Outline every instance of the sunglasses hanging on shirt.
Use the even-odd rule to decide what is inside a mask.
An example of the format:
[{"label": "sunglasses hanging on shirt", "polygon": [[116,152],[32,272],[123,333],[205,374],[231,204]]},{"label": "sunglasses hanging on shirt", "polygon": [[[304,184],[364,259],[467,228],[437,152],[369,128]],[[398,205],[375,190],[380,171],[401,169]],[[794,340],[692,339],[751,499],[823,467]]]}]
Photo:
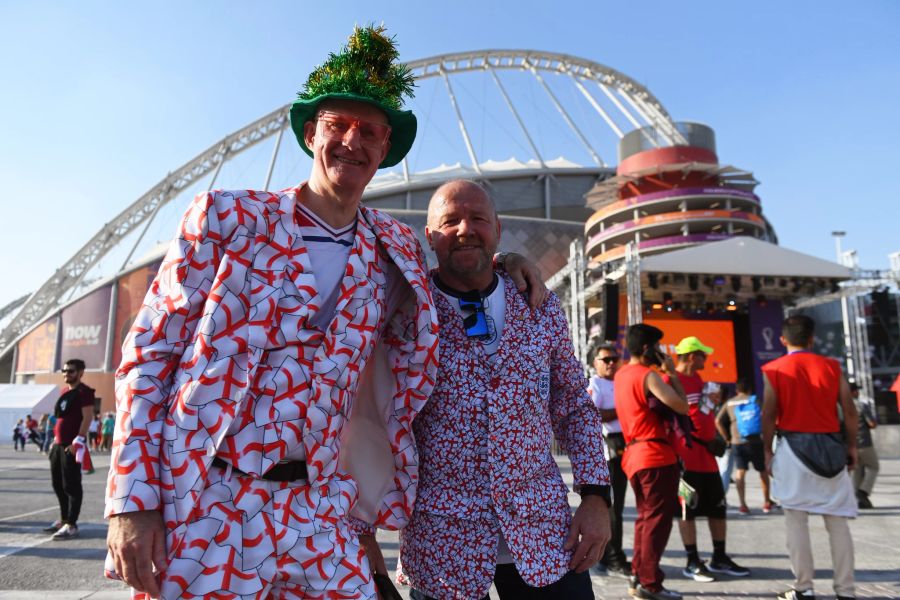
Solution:
[{"label": "sunglasses hanging on shirt", "polygon": [[460,308],[463,313],[472,313],[463,317],[463,324],[467,337],[483,340],[489,338],[491,334],[485,311],[485,304],[484,300],[477,291],[475,292],[468,292],[458,299]]}]

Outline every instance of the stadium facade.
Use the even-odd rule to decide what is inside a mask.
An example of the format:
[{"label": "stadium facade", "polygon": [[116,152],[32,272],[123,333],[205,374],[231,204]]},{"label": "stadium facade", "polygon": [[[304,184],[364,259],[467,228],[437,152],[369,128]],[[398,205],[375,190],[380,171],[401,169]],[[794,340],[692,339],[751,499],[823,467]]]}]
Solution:
[{"label": "stadium facade", "polygon": [[[374,179],[363,199],[368,206],[390,212],[422,235],[428,198],[441,183],[457,177],[478,180],[490,189],[503,223],[502,249],[530,256],[550,279],[568,301],[573,337],[583,360],[594,341],[608,336],[603,324],[614,330],[659,310],[666,317],[712,318],[723,314],[732,322],[766,291],[773,302],[767,313],[782,311],[779,301],[792,294],[833,290],[838,280],[827,276],[765,277],[726,271],[706,275],[645,267],[629,284],[637,293],[629,294],[623,277],[636,256],[654,258],[722,242],[745,240],[770,246],[778,242],[773,228],[764,215],[751,172],[718,163],[713,129],[701,124],[675,122],[652,92],[615,69],[577,57],[535,51],[491,50],[443,55],[409,63],[418,82],[420,133],[410,158]],[[67,358],[78,357],[87,363],[86,383],[97,389],[102,411],[113,408],[113,373],[121,359],[121,345],[163,257],[167,240],[191,196],[203,189],[254,187],[246,177],[254,168],[265,190],[293,186],[308,168],[305,156],[291,143],[286,105],[226,136],[172,172],[103,227],[32,295],[0,310],[0,381],[19,383],[59,383],[58,369]],[[729,311],[727,302],[738,293],[742,304]],[[602,157],[616,154],[619,165],[611,165]]]}]

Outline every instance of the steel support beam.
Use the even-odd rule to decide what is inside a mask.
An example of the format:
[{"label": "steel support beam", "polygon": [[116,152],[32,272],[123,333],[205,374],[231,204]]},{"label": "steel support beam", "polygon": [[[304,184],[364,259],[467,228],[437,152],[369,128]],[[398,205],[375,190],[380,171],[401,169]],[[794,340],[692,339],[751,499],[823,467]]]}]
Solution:
[{"label": "steel support beam", "polygon": [[588,101],[596,111],[619,138],[624,137],[624,134],[618,126],[596,100],[588,91],[585,87],[576,77],[572,76],[572,79],[576,86],[582,94]]},{"label": "steel support beam", "polygon": [[599,166],[607,166],[597,153],[584,135],[571,118],[538,71],[534,66],[528,63],[531,71],[533,75],[541,85],[548,95],[559,113],[572,131],[573,131],[588,151],[595,163]]},{"label": "steel support beam", "polygon": [[492,66],[488,66],[487,68],[505,101],[507,106],[522,130],[531,148],[542,167],[546,166],[542,156],[536,145],[532,139],[528,130],[502,84],[495,70]]},{"label": "steel support beam", "polygon": [[596,82],[597,85],[606,96],[620,111],[632,125],[636,129],[641,129],[643,126],[610,90],[607,86],[600,82]]},{"label": "steel support beam", "polygon": [[458,105],[453,89],[446,72],[442,71],[441,74],[445,83],[451,102],[457,117],[459,127],[465,143],[474,170],[480,175],[482,172],[472,144],[466,128],[465,123]]},{"label": "steel support beam", "polygon": [[285,127],[281,127],[278,131],[275,142],[271,158],[269,163],[265,180],[262,188],[264,191],[268,191],[271,180],[278,155]]},{"label": "steel support beam", "polygon": [[98,232],[48,280],[35,292],[0,336],[0,356],[7,351],[9,344],[54,309],[67,292],[77,285],[87,272],[124,238],[153,214],[159,205],[166,204],[175,196],[211,171],[220,167],[226,156],[235,155],[259,143],[277,132],[287,122],[289,106],[284,106],[221,140],[169,175],[130,205]]}]

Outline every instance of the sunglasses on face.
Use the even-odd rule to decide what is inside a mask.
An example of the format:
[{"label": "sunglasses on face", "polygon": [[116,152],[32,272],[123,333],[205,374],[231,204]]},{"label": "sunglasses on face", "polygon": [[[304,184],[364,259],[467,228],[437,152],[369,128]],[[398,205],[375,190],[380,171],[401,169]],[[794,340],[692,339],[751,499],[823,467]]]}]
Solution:
[{"label": "sunglasses on face", "polygon": [[473,313],[463,318],[463,324],[467,338],[486,339],[491,336],[485,312],[484,304],[481,298],[473,299],[467,299],[459,298],[460,309],[464,312],[468,312]]},{"label": "sunglasses on face", "polygon": [[621,358],[618,356],[608,356],[606,357],[602,357],[597,359],[601,361],[605,364],[610,365],[616,363]]},{"label": "sunglasses on face", "polygon": [[317,121],[322,124],[322,131],[327,138],[337,140],[343,140],[348,132],[355,128],[358,131],[361,145],[370,148],[381,148],[388,139],[392,131],[390,125],[368,121],[347,115],[320,110]]}]

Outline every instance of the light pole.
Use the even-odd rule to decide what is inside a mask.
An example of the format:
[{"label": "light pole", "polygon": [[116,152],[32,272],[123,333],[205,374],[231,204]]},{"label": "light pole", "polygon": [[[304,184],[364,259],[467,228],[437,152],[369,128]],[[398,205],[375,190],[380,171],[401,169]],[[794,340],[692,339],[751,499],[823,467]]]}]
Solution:
[{"label": "light pole", "polygon": [[839,264],[843,264],[842,259],[842,254],[841,239],[846,235],[846,231],[832,231],[831,234],[834,237],[835,243],[837,261]]},{"label": "light pole", "polygon": [[[843,330],[844,352],[848,378],[855,380],[855,366],[853,360],[851,326],[850,322],[848,300],[845,292],[842,289],[840,298]],[[831,234],[834,238],[835,242],[836,256],[838,264],[844,264],[844,258],[842,254],[841,239],[846,235],[846,231],[832,231]]]}]

